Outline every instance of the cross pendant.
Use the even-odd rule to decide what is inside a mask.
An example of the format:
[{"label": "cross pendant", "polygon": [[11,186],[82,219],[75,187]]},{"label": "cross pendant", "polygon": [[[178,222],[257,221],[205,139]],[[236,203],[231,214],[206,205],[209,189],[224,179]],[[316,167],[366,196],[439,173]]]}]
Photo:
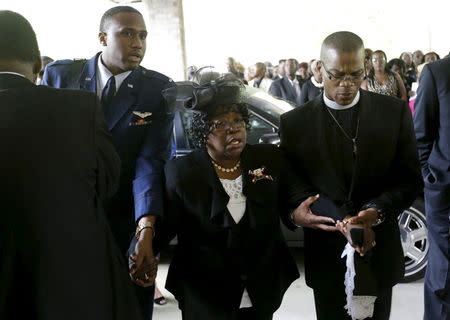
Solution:
[{"label": "cross pendant", "polygon": [[356,138],[354,138],[352,139],[353,145],[353,155],[356,156],[357,154],[357,145]]}]

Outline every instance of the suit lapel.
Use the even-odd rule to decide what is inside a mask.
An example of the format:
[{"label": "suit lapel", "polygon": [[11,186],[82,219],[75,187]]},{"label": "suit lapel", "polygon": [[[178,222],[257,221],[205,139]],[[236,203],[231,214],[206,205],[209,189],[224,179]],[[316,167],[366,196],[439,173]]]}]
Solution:
[{"label": "suit lapel", "polygon": [[212,164],[209,156],[206,150],[201,150],[197,151],[194,151],[195,160],[199,170],[199,174],[205,177],[206,181],[211,189],[212,193],[212,201],[211,208],[210,219],[214,224],[221,225],[226,228],[231,227],[234,223],[228,211],[227,206],[229,201],[229,197],[219,179],[216,173]]},{"label": "suit lapel", "polygon": [[361,94],[359,104],[359,116],[360,122],[359,131],[357,139],[357,155],[355,165],[355,173],[353,178],[354,190],[358,190],[359,180],[360,182],[362,177],[365,182],[367,180],[363,178],[364,173],[361,168],[368,167],[363,165],[366,163],[370,163],[370,158],[374,156],[369,153],[371,150],[366,146],[370,146],[370,132],[371,128],[370,123],[373,121],[374,111],[372,107],[372,101],[369,96],[367,96],[365,90],[360,90]]},{"label": "suit lapel", "polygon": [[[258,217],[256,212],[254,212],[252,204],[257,204],[263,207],[264,201],[268,200],[262,197],[262,193],[260,188],[264,187],[262,181],[252,182],[253,177],[249,175],[249,171],[257,169],[268,164],[261,163],[258,158],[255,158],[255,154],[251,151],[252,147],[251,145],[246,145],[241,155],[241,162],[243,185],[243,194],[247,197],[247,202],[246,215],[248,215],[249,227],[254,230],[257,226],[257,219]],[[277,195],[273,195],[274,197]]]},{"label": "suit lapel", "polygon": [[289,100],[296,101],[297,101],[296,96],[296,95],[295,91],[288,78],[288,76],[286,76],[282,78],[283,85],[285,88],[285,90],[288,95]]},{"label": "suit lapel", "polygon": [[106,113],[106,118],[109,130],[112,130],[129,109],[135,105],[140,88],[140,84],[139,77],[141,73],[141,67],[139,67],[134,69],[132,73],[123,81],[113,100],[111,105],[108,109]]},{"label": "suit lapel", "polygon": [[98,54],[86,62],[81,72],[79,79],[80,89],[86,91],[92,92],[96,94],[97,92],[96,69],[98,59],[100,55],[100,53],[96,53]]}]

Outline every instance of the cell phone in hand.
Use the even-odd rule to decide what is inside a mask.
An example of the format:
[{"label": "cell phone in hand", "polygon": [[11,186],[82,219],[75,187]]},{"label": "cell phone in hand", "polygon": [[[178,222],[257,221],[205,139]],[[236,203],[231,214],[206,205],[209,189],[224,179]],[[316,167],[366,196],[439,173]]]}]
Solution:
[{"label": "cell phone in hand", "polygon": [[350,238],[353,245],[357,246],[362,247],[364,243],[364,228],[356,227],[354,227],[350,229]]}]

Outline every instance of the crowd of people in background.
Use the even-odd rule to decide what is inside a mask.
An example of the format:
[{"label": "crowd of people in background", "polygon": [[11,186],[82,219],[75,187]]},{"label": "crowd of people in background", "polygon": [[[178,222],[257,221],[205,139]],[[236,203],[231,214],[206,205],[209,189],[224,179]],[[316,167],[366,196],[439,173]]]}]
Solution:
[{"label": "crowd of people in background", "polygon": [[[296,59],[279,59],[277,66],[268,61],[255,63],[246,68],[233,57],[229,57],[226,62],[227,70],[249,86],[258,88],[272,95],[297,105],[304,104],[323,92],[322,79],[317,67],[321,61],[317,59],[312,59],[308,62],[300,62]],[[372,50],[366,47],[365,66],[366,77],[360,88],[370,91],[399,98],[405,101],[409,101],[410,110],[414,114],[414,104],[418,87],[418,80],[423,67],[428,63],[440,60],[440,56],[432,51],[425,54],[420,50],[412,52],[402,52],[399,57],[389,59],[383,50]],[[196,67],[189,67],[187,77],[189,81],[195,73]]]}]

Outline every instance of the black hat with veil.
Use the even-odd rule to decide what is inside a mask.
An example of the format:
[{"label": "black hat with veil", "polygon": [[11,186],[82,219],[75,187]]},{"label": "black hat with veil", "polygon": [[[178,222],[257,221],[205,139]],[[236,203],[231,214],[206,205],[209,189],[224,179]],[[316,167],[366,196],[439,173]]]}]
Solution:
[{"label": "black hat with veil", "polygon": [[246,102],[245,88],[243,84],[234,74],[228,73],[222,74],[218,72],[212,67],[203,67],[196,71],[193,81],[186,81],[176,82],[175,86],[165,89],[162,93],[170,108],[175,111],[193,111],[192,119],[188,126],[188,131],[191,139],[195,147],[200,148],[204,147],[208,136],[211,131],[211,122],[212,118],[220,114],[230,112],[235,112],[241,114],[246,124],[247,129],[249,126],[249,113]]},{"label": "black hat with veil", "polygon": [[208,112],[208,109],[220,106],[230,105],[244,103],[245,97],[245,88],[243,84],[234,74],[228,73],[222,74],[218,72],[212,67],[207,66],[199,69],[195,72],[194,81],[184,81],[176,82],[175,86],[165,89],[162,93],[168,104],[175,110],[189,110],[201,112]]}]

